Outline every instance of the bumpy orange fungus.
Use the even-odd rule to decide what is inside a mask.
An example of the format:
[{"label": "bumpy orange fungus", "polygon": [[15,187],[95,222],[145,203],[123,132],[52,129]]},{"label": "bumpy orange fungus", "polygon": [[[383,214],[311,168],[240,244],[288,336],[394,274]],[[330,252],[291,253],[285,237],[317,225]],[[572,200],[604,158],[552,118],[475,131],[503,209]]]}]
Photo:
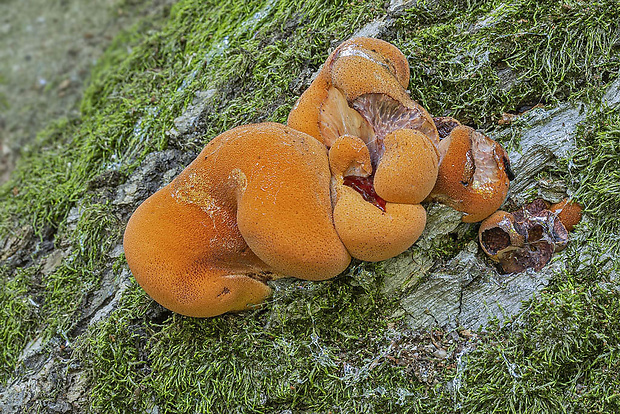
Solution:
[{"label": "bumpy orange fungus", "polygon": [[564,199],[564,200],[556,204],[552,205],[549,209],[556,214],[560,220],[564,225],[568,231],[572,231],[577,224],[581,221],[583,208],[581,205],[575,202],[568,199]]},{"label": "bumpy orange fungus", "polygon": [[[409,66],[403,54],[390,43],[370,38],[355,38],[341,44],[330,56],[309,88],[299,99],[288,118],[288,125],[311,135],[330,148],[330,163],[335,182],[332,186],[334,202],[334,221],[338,234],[353,257],[368,261],[382,260],[404,251],[420,236],[426,221],[426,214],[420,203],[427,197],[435,184],[439,165],[438,134],[432,118],[424,108],[412,100],[406,90],[409,80]],[[350,172],[352,166],[363,165],[363,172]]]},{"label": "bumpy orange fungus", "polygon": [[133,214],[125,232],[124,245],[127,261],[137,281],[151,297],[167,308],[185,315],[203,317],[246,309],[248,305],[260,302],[271,292],[264,281],[286,275],[309,280],[323,280],[336,276],[348,266],[350,257],[334,228],[330,195],[330,173],[326,148],[312,137],[279,124],[267,123],[237,127],[213,139],[193,162],[171,183],[146,200]]},{"label": "bumpy orange fungus", "polygon": [[272,292],[265,282],[287,276],[310,280],[328,280],[346,269],[352,257],[369,261],[381,261],[405,251],[419,238],[426,224],[426,213],[420,203],[430,196],[466,213],[465,221],[478,221],[494,212],[506,197],[510,173],[507,154],[497,143],[449,118],[434,118],[408,95],[409,67],[405,56],[394,46],[378,39],[356,38],[342,43],[330,56],[309,88],[304,92],[289,115],[288,126],[272,123],[239,126],[213,139],[198,156],[174,181],[147,199],[133,214],[126,228],[124,242],[126,258],[137,281],[152,298],[169,309],[185,315],[203,317],[243,310],[264,300]]},{"label": "bumpy orange fungus", "polygon": [[334,198],[334,222],[337,233],[352,256],[359,259],[369,261],[377,261],[386,259],[402,252],[412,245],[422,232],[426,221],[425,211],[421,205],[388,203],[375,193],[368,180],[372,172],[369,150],[361,139],[349,135],[339,136],[329,151],[329,159],[332,172],[332,194]]}]

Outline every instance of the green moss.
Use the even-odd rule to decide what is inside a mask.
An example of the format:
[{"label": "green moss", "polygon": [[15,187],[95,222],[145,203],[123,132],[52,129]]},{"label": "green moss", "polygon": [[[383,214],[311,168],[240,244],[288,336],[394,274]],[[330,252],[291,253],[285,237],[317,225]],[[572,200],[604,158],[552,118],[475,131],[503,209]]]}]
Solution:
[{"label": "green moss", "polygon": [[[577,135],[577,149],[569,159],[565,160],[561,168],[565,171],[563,175],[575,191],[574,198],[584,205],[586,213],[590,219],[582,225],[582,230],[579,235],[579,244],[590,247],[589,255],[602,256],[608,261],[614,258],[616,269],[620,264],[617,259],[620,255],[620,246],[617,241],[620,234],[620,112],[616,109],[612,111],[603,107],[592,115],[580,128]],[[579,265],[576,261],[573,265],[579,271]],[[577,257],[583,261],[583,256],[572,256]]]},{"label": "green moss", "polygon": [[26,271],[19,271],[12,274],[4,267],[0,267],[0,308],[0,320],[2,324],[0,331],[0,366],[0,381],[4,380],[11,374],[21,352],[29,340],[33,326],[33,321],[37,306],[36,302],[30,300],[29,294],[32,288],[32,276],[37,269],[32,268]]},{"label": "green moss", "polygon": [[551,292],[545,293],[540,300],[532,303],[522,326],[509,326],[507,334],[493,335],[483,347],[469,356],[466,385],[460,390],[465,412],[617,412],[620,408],[620,338],[616,328],[620,322],[620,294],[616,287],[600,285],[590,287],[575,285],[569,282],[559,286]]},{"label": "green moss", "polygon": [[[260,120],[268,114],[282,118],[294,101],[288,88],[298,72],[312,59],[318,69],[322,60],[318,47],[327,50],[335,30],[342,30],[337,38],[351,33],[351,23],[369,19],[381,10],[373,3],[336,3],[326,6],[319,2],[307,2],[299,8],[285,1],[271,3],[238,1],[234,2],[182,2],[175,6],[162,29],[157,29],[158,19],[139,23],[134,29],[118,37],[94,70],[90,84],[84,93],[80,117],[57,120],[38,135],[36,142],[25,150],[10,182],[0,188],[0,235],[8,235],[16,225],[30,224],[41,239],[58,231],[61,240],[69,237],[72,245],[62,263],[48,275],[34,281],[35,268],[30,269],[36,288],[31,294],[43,301],[34,318],[17,325],[11,324],[7,334],[28,339],[35,335],[66,337],[79,320],[86,299],[99,285],[107,258],[104,253],[116,242],[122,226],[105,205],[94,204],[86,207],[75,229],[65,226],[69,211],[79,203],[86,206],[90,182],[110,170],[119,170],[123,174],[133,169],[148,152],[165,148],[168,143],[166,133],[173,125],[173,120],[192,99],[196,90],[214,88],[218,90],[215,109],[207,121],[206,135],[197,146],[233,125]],[[307,22],[292,29],[285,27],[291,19]],[[15,358],[10,357],[1,368],[10,371]],[[324,23],[334,15],[342,16],[328,27]],[[8,322],[17,316],[10,312],[4,316]],[[20,270],[9,269],[7,279]],[[306,41],[310,33],[314,35],[311,44]],[[12,356],[21,346],[14,346]]]},{"label": "green moss", "polygon": [[389,363],[386,358],[393,339],[386,326],[391,305],[377,296],[376,285],[368,291],[356,286],[354,270],[349,276],[325,283],[295,282],[288,286],[263,308],[237,315],[229,315],[203,320],[166,314],[163,322],[157,323],[144,316],[146,311],[143,296],[134,285],[128,301],[101,328],[91,332],[88,357],[92,374],[98,379],[93,391],[95,408],[104,412],[125,412],[131,409],[144,410],[154,405],[166,412],[266,412],[283,407],[299,410],[325,412],[331,409],[353,411],[364,409],[368,412],[395,411],[415,402],[415,395],[422,390],[420,384]]},{"label": "green moss", "polygon": [[64,336],[68,335],[68,331],[76,325],[86,297],[98,287],[108,260],[106,254],[120,239],[120,224],[108,205],[92,204],[82,210],[73,233],[73,247],[72,254],[61,263],[59,267],[50,274],[43,277],[42,286],[45,293],[45,301],[39,316],[43,317],[46,322],[43,331],[44,336],[48,337],[59,333]]},{"label": "green moss", "polygon": [[511,2],[497,1],[440,1],[419,2],[396,21],[398,39],[394,42],[408,57],[412,72],[411,88],[413,97],[420,100],[431,113],[440,115],[447,113],[480,127],[488,128],[501,118],[502,112],[514,112],[525,106],[541,103],[554,104],[561,100],[595,90],[617,74],[619,62],[618,47],[620,4],[617,0],[587,2],[587,6],[578,1],[558,2],[540,2],[525,0]]},{"label": "green moss", "polygon": [[3,267],[0,272],[1,289],[0,294],[0,321],[2,321],[2,333],[3,353],[0,359],[0,379],[13,370],[17,363],[17,358],[26,343],[37,336],[45,340],[57,335],[64,340],[68,340],[71,335],[71,331],[79,322],[87,296],[99,287],[103,272],[106,268],[107,258],[105,254],[120,238],[118,219],[113,215],[108,205],[92,204],[85,208],[77,221],[73,236],[71,253],[54,269],[47,274],[42,274],[41,266],[33,265],[11,270],[7,267]]}]

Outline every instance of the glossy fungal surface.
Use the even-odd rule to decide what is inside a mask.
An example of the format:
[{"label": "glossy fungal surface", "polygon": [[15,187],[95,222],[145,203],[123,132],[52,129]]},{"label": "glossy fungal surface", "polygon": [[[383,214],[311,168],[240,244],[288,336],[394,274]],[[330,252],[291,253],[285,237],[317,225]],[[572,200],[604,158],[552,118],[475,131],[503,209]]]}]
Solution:
[{"label": "glossy fungal surface", "polygon": [[431,199],[448,205],[464,213],[463,222],[478,222],[488,217],[502,205],[508,193],[509,185],[513,175],[507,153],[500,145],[483,134],[467,126],[459,125],[450,130],[448,129],[456,124],[450,120],[450,124],[441,123],[442,134],[448,134],[439,142],[440,163],[437,181],[430,195]]},{"label": "glossy fungal surface", "polygon": [[[409,80],[409,66],[403,54],[391,44],[377,39],[355,38],[340,45],[330,56],[309,88],[299,99],[288,118],[288,125],[311,135],[330,148],[330,162],[333,178],[334,222],[339,235],[353,257],[368,261],[382,260],[406,250],[420,236],[426,221],[425,211],[420,204],[428,195],[435,184],[439,164],[438,135],[434,122],[426,110],[410,98],[406,90]],[[348,145],[364,149],[364,161],[357,160],[350,150],[342,150]],[[363,174],[347,171],[351,162],[366,165]]]},{"label": "glossy fungal surface", "polygon": [[[189,316],[206,317],[245,309],[264,300],[272,292],[266,282],[283,276],[325,281],[346,269],[352,257],[368,261],[384,260],[405,251],[419,238],[426,224],[426,212],[420,203],[430,196],[466,213],[467,222],[479,220],[495,211],[506,196],[507,184],[503,181],[510,173],[507,155],[499,145],[451,118],[434,118],[408,95],[409,67],[404,55],[392,45],[379,39],[357,38],[342,43],[330,56],[309,88],[299,99],[288,117],[288,126],[272,123],[239,126],[213,139],[198,156],[175,180],[145,201],[134,213],[126,228],[124,243],[126,258],[137,281],[152,298],[173,311]],[[452,188],[454,177],[474,195]],[[502,250],[501,243],[491,243],[490,248]]]},{"label": "glossy fungal surface", "polygon": [[572,201],[568,199],[565,199],[560,202],[550,206],[549,210],[555,213],[564,225],[568,231],[572,231],[577,224],[581,221],[583,208],[579,203]]}]

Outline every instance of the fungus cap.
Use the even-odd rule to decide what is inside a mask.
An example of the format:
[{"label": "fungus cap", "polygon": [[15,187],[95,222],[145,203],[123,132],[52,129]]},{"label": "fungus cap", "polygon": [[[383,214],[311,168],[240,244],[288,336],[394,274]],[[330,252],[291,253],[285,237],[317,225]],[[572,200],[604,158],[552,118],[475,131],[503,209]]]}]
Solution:
[{"label": "fungus cap", "polygon": [[340,135],[329,150],[329,161],[332,177],[340,184],[342,184],[345,176],[352,176],[367,177],[373,173],[368,146],[358,137],[350,135]]},{"label": "fungus cap", "polygon": [[551,206],[549,209],[557,215],[559,219],[568,231],[573,231],[575,226],[581,221],[583,208],[579,203],[566,199],[562,200],[562,201]]},{"label": "fungus cap", "polygon": [[402,87],[406,89],[409,84],[410,71],[407,59],[399,49],[390,43],[379,39],[367,37],[355,37],[344,42],[335,50],[327,61],[326,66],[332,65],[340,58],[350,56],[363,56],[364,58],[384,67],[399,82]]},{"label": "fungus cap", "polygon": [[334,208],[334,223],[338,234],[352,256],[363,260],[376,261],[391,257],[405,250],[417,240],[425,225],[426,213],[419,203],[424,200],[434,186],[437,175],[439,154],[437,147],[438,135],[434,122],[426,110],[410,98],[406,90],[409,82],[409,68],[405,56],[390,43],[371,38],[355,38],[341,44],[330,56],[309,88],[300,98],[289,115],[288,125],[308,133],[330,148],[330,164],[332,171],[332,193]]},{"label": "fungus cap", "polygon": [[536,232],[540,235],[528,234],[528,229],[532,229],[536,224],[532,222],[518,222],[513,214],[502,211],[497,211],[482,222],[479,231],[479,240],[482,248],[491,259],[499,263],[505,273],[518,273],[530,268],[540,271],[551,258],[554,250],[553,244],[544,238],[542,232]]},{"label": "fungus cap", "polygon": [[[402,107],[401,118],[417,119],[413,123],[435,143],[438,143],[437,132],[431,117],[423,107],[412,101],[406,91],[409,81],[409,67],[405,56],[395,47],[389,43],[378,39],[361,37],[351,39],[341,44],[329,57],[314,81],[298,100],[289,115],[287,124],[295,129],[308,133],[329,147],[338,136],[334,131],[341,131],[340,135],[349,134],[358,136],[367,143],[374,139],[371,120],[366,115],[366,125],[359,125],[359,112],[366,110],[372,118],[376,108],[364,107],[383,105],[389,112],[394,112],[393,107]],[[392,101],[389,107],[382,103],[376,104],[374,100],[362,99],[366,94],[374,94],[388,97]],[[391,131],[385,131],[381,139]],[[402,112],[409,112],[406,116],[402,116]],[[403,128],[399,126],[392,129]]]},{"label": "fungus cap", "polygon": [[512,213],[501,211],[496,212],[482,222],[479,231],[479,239],[481,247],[492,260],[500,263],[505,273],[518,273],[530,268],[539,271],[550,261],[554,252],[563,249],[568,241],[568,232],[556,215],[548,209],[548,205],[543,199],[537,199]]},{"label": "fungus cap", "polygon": [[515,229],[515,219],[512,214],[502,210],[498,210],[482,222],[478,232],[479,238],[479,242],[484,252],[494,261],[499,262],[503,254],[512,249],[523,246],[526,238]]},{"label": "fungus cap", "polygon": [[343,185],[339,192],[338,200],[334,208],[334,224],[339,235],[351,256],[361,260],[374,262],[384,260],[395,256],[407,250],[419,237],[424,229],[426,222],[426,212],[420,204],[407,204],[385,203],[385,212],[363,199],[362,195],[353,189]]},{"label": "fungus cap", "polygon": [[[249,305],[261,303],[272,291],[264,282],[271,276],[271,269],[250,251],[241,236],[224,216],[212,221],[197,205],[179,203],[172,195],[170,184],[154,194],[141,204],[131,217],[124,233],[124,249],[127,262],[136,280],[149,296],[168,309],[187,316],[208,317],[231,311],[239,311],[247,309]],[[226,238],[218,240],[227,249],[215,249],[210,239],[216,234],[227,234]],[[202,226],[208,231],[199,231]]]},{"label": "fungus cap", "polygon": [[424,134],[410,129],[400,129],[389,134],[384,141],[385,151],[376,170],[374,180],[374,186],[378,195],[385,200],[392,203],[419,204],[428,196],[435,185],[438,172],[438,156],[434,145]]},{"label": "fungus cap", "polygon": [[[357,259],[369,261],[379,261],[395,256],[408,248],[418,239],[424,228],[426,221],[426,213],[421,205],[387,203],[374,193],[369,177],[372,171],[368,149],[360,138],[345,135],[338,138],[328,153],[332,171],[332,185],[334,196],[334,224],[340,238],[350,254]],[[350,183],[364,183],[366,179],[369,183],[368,188],[352,188]],[[349,181],[353,177],[359,181]]]}]

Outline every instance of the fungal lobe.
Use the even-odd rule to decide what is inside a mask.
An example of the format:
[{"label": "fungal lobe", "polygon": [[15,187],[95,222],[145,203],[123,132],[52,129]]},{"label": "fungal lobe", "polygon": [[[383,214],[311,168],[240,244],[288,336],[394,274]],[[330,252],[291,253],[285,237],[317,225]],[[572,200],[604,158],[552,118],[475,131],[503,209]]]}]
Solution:
[{"label": "fungal lobe", "polygon": [[280,124],[267,123],[237,127],[213,139],[195,160],[171,183],[146,200],[133,214],[125,232],[124,244],[127,261],[137,281],[151,297],[167,308],[184,315],[205,317],[246,309],[249,304],[260,303],[271,291],[264,281],[285,275],[310,280],[321,280],[333,277],[347,268],[350,256],[334,230],[329,188],[331,179],[326,148],[311,137]]},{"label": "fungal lobe", "polygon": [[[331,54],[308,89],[301,95],[288,117],[287,126],[271,123],[240,126],[215,137],[179,176],[140,205],[129,220],[124,237],[125,256],[137,281],[152,298],[167,308],[185,315],[203,317],[242,310],[265,299],[271,293],[267,281],[286,276],[309,280],[324,280],[336,276],[348,266],[352,257],[368,261],[384,260],[407,250],[420,236],[426,224],[426,212],[420,203],[429,197],[465,212],[464,221],[478,221],[494,212],[506,197],[511,174],[507,153],[496,142],[450,118],[434,118],[408,95],[409,65],[404,55],[393,45],[374,38],[355,38],[344,42]],[[530,262],[524,246],[546,252],[544,242],[560,247],[562,234],[551,217],[527,211],[525,220],[504,219],[494,227],[490,226],[479,236],[498,261],[511,256],[518,263]]]},{"label": "fungal lobe", "polygon": [[[437,130],[428,112],[410,98],[406,90],[409,82],[409,67],[405,57],[398,49],[384,41],[368,38],[355,38],[340,45],[331,55],[307,91],[302,95],[289,115],[288,125],[311,135],[330,148],[330,164],[332,168],[332,200],[334,207],[334,224],[339,235],[352,256],[364,260],[381,260],[404,251],[419,237],[426,219],[424,209],[419,205],[428,195],[435,184],[439,159]],[[346,164],[352,160],[350,153],[342,150],[348,145],[365,149],[364,173],[347,173],[341,168],[333,168],[340,162]],[[406,220],[416,220],[415,226]]]},{"label": "fungal lobe", "polygon": [[565,199],[560,202],[549,207],[550,211],[554,212],[568,231],[572,231],[577,224],[581,221],[583,208],[581,205],[575,202],[568,199]]},{"label": "fungal lobe", "polygon": [[437,181],[430,195],[430,199],[446,204],[466,214],[462,217],[464,222],[475,222],[480,221],[489,216],[499,208],[504,201],[508,193],[510,179],[514,178],[506,151],[496,142],[469,127],[461,125],[456,125],[456,121],[440,119],[441,133],[446,136],[439,142],[440,162]]},{"label": "fungal lobe", "polygon": [[332,176],[332,196],[334,225],[339,236],[351,256],[365,261],[377,261],[386,259],[402,252],[414,243],[423,230],[426,222],[426,213],[421,205],[399,204],[387,202],[375,194],[371,181],[373,172],[368,147],[357,137],[345,135],[338,138],[328,152]]}]

